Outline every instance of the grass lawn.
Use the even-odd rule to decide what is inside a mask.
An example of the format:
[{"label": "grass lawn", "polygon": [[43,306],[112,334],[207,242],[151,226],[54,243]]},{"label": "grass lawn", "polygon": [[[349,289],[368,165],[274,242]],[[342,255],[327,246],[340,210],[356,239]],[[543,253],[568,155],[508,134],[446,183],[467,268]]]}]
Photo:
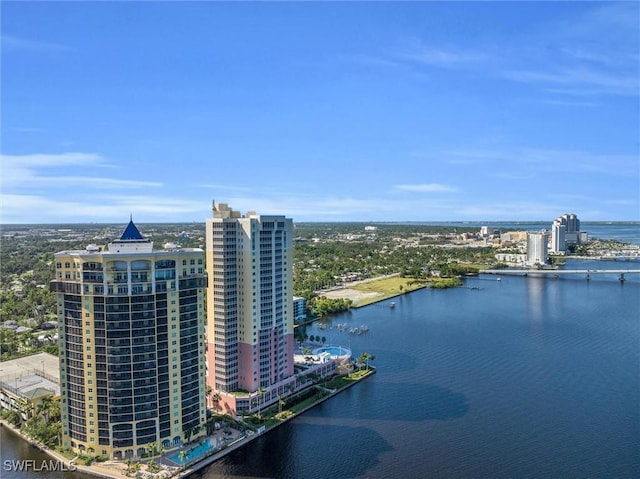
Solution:
[{"label": "grass lawn", "polygon": [[362,298],[354,307],[359,307],[384,300],[398,295],[425,287],[426,281],[417,281],[411,278],[392,277],[350,286],[351,289],[368,293],[375,292],[380,294],[374,297],[366,298]]}]

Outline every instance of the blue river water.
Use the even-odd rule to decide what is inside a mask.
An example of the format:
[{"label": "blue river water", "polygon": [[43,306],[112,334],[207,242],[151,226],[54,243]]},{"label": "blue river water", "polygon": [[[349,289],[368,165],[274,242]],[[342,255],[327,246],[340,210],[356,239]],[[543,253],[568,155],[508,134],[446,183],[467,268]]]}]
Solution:
[{"label": "blue river water", "polygon": [[[332,318],[322,330],[315,325],[307,329],[309,334],[326,336],[328,343],[350,347],[356,356],[366,351],[374,355],[377,374],[225,458],[198,474],[205,478],[269,477],[274,478],[298,478],[521,477],[640,477],[640,275],[629,276],[622,284],[614,274],[585,279],[581,276],[560,279],[487,276],[466,280],[466,289],[422,290],[394,299],[395,309],[387,301]],[[640,269],[639,262],[604,262],[568,261],[566,268],[605,269]],[[330,325],[346,322],[349,327],[369,326],[369,333],[353,336]]]},{"label": "blue river water", "polygon": [[[202,478],[241,478],[316,479],[445,477],[458,478],[640,477],[640,275],[627,275],[624,283],[613,275],[593,275],[589,281],[580,275],[559,278],[484,276],[465,280],[465,287],[443,290],[424,289],[394,299],[394,309],[386,301],[346,313],[308,327],[307,334],[326,336],[327,345],[350,347],[355,357],[365,351],[374,355],[375,375],[193,475]],[[2,430],[1,459],[38,458],[40,452]],[[640,261],[567,261],[565,269],[640,269]],[[2,479],[37,477],[32,473],[1,472]],[[361,335],[348,334],[349,328],[367,325],[370,331]],[[84,478],[88,476],[68,472],[51,474],[47,477]],[[346,332],[334,327],[338,323],[348,323]]]}]

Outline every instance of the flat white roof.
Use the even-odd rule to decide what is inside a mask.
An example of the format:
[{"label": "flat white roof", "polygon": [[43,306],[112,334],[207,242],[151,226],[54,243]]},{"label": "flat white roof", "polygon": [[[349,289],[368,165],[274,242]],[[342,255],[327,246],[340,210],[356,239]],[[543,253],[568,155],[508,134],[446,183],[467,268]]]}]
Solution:
[{"label": "flat white roof", "polygon": [[45,375],[55,379],[59,383],[60,374],[59,369],[59,358],[46,352],[43,352],[27,356],[16,359],[0,362],[0,380],[12,386],[16,379],[27,378],[34,375],[34,370],[39,372],[43,371]]}]

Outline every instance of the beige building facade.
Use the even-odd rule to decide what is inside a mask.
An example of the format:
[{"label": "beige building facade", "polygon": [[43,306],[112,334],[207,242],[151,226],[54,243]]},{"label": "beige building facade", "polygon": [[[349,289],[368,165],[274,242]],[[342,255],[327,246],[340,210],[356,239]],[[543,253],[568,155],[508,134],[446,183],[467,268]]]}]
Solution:
[{"label": "beige building facade", "polygon": [[57,295],[63,447],[81,453],[89,451],[116,459],[141,457],[152,443],[167,448],[178,446],[197,434],[206,417],[204,338],[206,276],[203,250],[177,248],[154,251],[153,243],[143,237],[131,220],[120,238],[105,247],[91,245],[84,250],[63,251],[55,254],[56,277],[50,287]]}]

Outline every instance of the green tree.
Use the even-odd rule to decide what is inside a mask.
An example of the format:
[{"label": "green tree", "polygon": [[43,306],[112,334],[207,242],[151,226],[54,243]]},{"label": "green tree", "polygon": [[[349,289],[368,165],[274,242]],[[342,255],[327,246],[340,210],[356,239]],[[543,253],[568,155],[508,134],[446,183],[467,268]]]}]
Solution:
[{"label": "green tree", "polygon": [[258,417],[260,420],[262,419],[261,414],[262,399],[265,392],[266,392],[265,388],[261,387],[257,390],[258,400]]},{"label": "green tree", "polygon": [[358,357],[357,362],[359,364],[364,364],[366,369],[369,369],[369,362],[374,360],[375,358],[376,357],[367,352],[364,352]]},{"label": "green tree", "polygon": [[178,457],[183,468],[184,468],[184,463],[187,457],[188,457],[188,453],[186,450],[182,450],[178,453]]},{"label": "green tree", "polygon": [[215,392],[212,397],[215,409],[216,409],[216,411],[220,410],[220,402],[222,399],[222,395],[219,393],[221,392]]}]

